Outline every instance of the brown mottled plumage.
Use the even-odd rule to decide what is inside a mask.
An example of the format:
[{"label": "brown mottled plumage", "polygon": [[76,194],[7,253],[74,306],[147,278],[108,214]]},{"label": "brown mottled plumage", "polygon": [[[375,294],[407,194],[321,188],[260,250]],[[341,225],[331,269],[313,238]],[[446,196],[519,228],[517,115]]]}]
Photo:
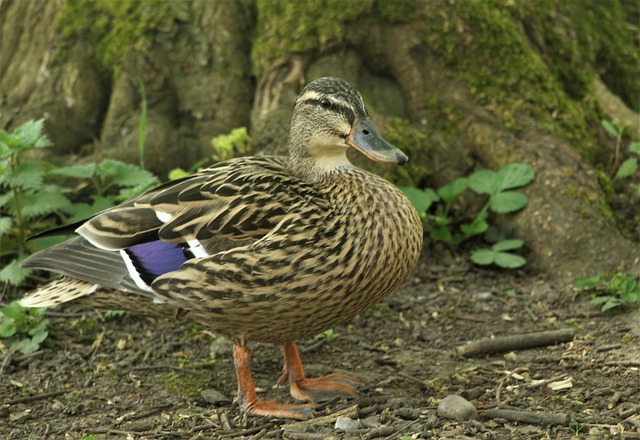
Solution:
[{"label": "brown mottled plumage", "polygon": [[98,285],[148,297],[176,309],[183,309],[190,318],[233,339],[240,408],[252,413],[304,419],[312,415],[307,405],[284,405],[261,401],[255,394],[249,368],[250,352],[245,343],[255,341],[284,344],[285,370],[279,382],[289,381],[292,395],[299,400],[318,401],[338,396],[353,397],[357,381],[347,376],[331,375],[317,379],[305,378],[294,340],[314,335],[347,320],[383,298],[405,280],[417,262],[422,242],[422,225],[413,207],[397,188],[381,178],[351,165],[345,154],[348,147],[354,147],[373,160],[404,164],[407,157],[380,137],[370,123],[359,93],[343,80],[325,77],[308,84],[296,102],[289,141],[290,157],[251,157],[234,159],[212,166],[182,180],[168,183],[76,226],[79,237],[39,253],[27,260],[26,265],[57,271],[67,276],[62,281],[44,287],[22,301],[27,306],[51,305],[92,294]]}]

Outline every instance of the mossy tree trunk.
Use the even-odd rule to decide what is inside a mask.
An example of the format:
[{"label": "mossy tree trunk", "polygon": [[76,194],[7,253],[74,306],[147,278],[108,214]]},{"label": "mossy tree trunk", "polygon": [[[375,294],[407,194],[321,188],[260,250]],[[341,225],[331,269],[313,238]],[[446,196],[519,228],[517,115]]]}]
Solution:
[{"label": "mossy tree trunk", "polygon": [[637,5],[627,1],[553,1],[339,0],[326,0],[302,3],[270,0],[167,2],[149,0],[120,2],[68,0],[22,2],[9,0],[0,3],[2,38],[0,57],[0,122],[6,129],[47,114],[47,128],[60,154],[108,155],[136,161],[141,79],[149,102],[147,164],[159,173],[207,156],[211,136],[249,125],[257,150],[284,153],[292,103],[305,82],[322,75],[342,76],[360,88],[376,123],[411,156],[411,165],[400,172],[387,169],[381,171],[401,183],[436,186],[480,168],[496,169],[510,162],[527,162],[537,169],[536,181],[525,190],[531,203],[519,214],[495,219],[514,228],[515,235],[527,241],[532,266],[565,280],[620,268],[639,272],[640,201],[629,188],[610,179],[626,152],[616,152],[611,139],[599,124],[603,117],[629,123],[631,136],[639,137],[640,84],[638,48]]}]

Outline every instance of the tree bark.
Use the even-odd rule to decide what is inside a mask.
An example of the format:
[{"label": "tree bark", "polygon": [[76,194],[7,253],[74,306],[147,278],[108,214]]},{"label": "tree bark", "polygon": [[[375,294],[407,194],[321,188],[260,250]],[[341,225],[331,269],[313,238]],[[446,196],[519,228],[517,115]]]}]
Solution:
[{"label": "tree bark", "polygon": [[[417,0],[402,2],[324,0],[304,3],[253,0],[172,2],[162,19],[145,33],[150,43],[141,48],[134,44],[116,70],[96,61],[99,50],[93,41],[62,35],[59,17],[69,13],[70,0],[32,1],[0,0],[0,57],[0,126],[9,130],[27,120],[47,115],[47,132],[56,145],[55,154],[118,158],[137,163],[142,79],[149,105],[145,159],[148,167],[159,174],[211,155],[210,138],[240,126],[249,126],[256,152],[285,154],[289,121],[295,98],[305,83],[321,75],[342,76],[359,87],[375,122],[410,154],[410,166],[406,170],[374,169],[397,182],[436,187],[480,168],[497,169],[511,162],[525,162],[536,168],[536,180],[524,190],[531,201],[521,213],[491,220],[512,225],[516,236],[525,240],[531,267],[564,281],[622,268],[640,274],[640,200],[626,186],[611,180],[615,167],[611,138],[600,128],[600,118],[628,121],[632,138],[640,135],[637,25],[630,2],[529,2]],[[392,128],[403,119],[405,131]],[[157,10],[170,3],[152,3]]]}]

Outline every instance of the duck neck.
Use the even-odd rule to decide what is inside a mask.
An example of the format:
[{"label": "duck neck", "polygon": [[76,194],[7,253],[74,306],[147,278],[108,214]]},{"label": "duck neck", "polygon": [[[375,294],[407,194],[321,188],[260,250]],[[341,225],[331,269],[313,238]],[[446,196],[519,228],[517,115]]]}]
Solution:
[{"label": "duck neck", "polygon": [[[301,148],[299,143],[292,144],[290,138],[290,145],[289,150],[290,154],[289,165],[289,169],[292,174],[304,180],[314,182],[320,181],[336,172],[354,167],[346,156],[346,147],[335,145],[324,145],[320,146],[316,145],[311,149],[305,144]],[[319,151],[323,154],[314,155],[311,151]]]}]

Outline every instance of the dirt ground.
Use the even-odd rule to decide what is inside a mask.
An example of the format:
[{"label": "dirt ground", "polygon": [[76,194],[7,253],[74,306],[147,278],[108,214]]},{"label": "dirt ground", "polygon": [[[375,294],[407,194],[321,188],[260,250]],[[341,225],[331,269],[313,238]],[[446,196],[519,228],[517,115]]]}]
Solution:
[{"label": "dirt ground", "polygon": [[[363,382],[361,399],[328,402],[315,408],[316,419],[302,423],[241,415],[233,402],[236,386],[229,341],[192,324],[128,315],[115,316],[92,312],[50,317],[50,335],[43,349],[28,356],[4,354],[3,372],[0,378],[0,438],[5,439],[332,439],[605,439],[640,439],[640,310],[636,307],[602,313],[589,303],[589,297],[531,274],[482,270],[469,265],[467,257],[438,252],[438,258],[425,257],[408,283],[380,304],[320,340],[299,341],[308,377],[335,372],[352,374]],[[548,346],[465,358],[456,353],[455,347],[468,341],[495,336],[513,335],[558,329],[575,329],[575,340]],[[289,402],[288,389],[272,388],[280,373],[282,359],[279,346],[255,345],[252,368],[259,396]],[[467,398],[478,410],[478,420],[452,421],[437,414],[440,401],[453,393]],[[524,410],[533,420],[514,421],[491,412],[496,409]],[[337,415],[360,421],[350,430],[334,429]]]}]

